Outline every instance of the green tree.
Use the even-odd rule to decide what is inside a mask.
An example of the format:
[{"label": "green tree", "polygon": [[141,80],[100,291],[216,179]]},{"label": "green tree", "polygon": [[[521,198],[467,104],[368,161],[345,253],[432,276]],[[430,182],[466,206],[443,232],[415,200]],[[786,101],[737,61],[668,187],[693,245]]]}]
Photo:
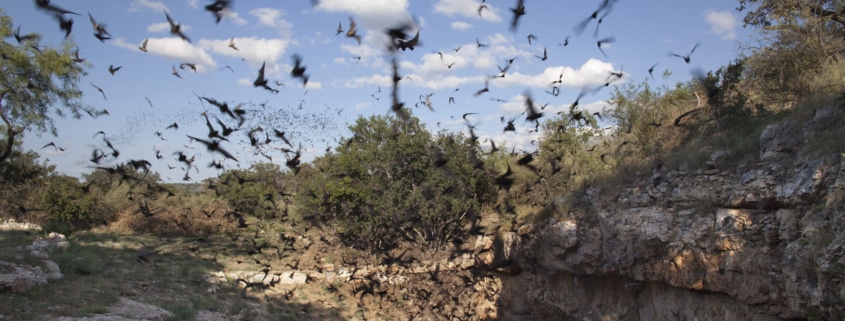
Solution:
[{"label": "green tree", "polygon": [[5,161],[11,154],[15,140],[25,131],[33,131],[39,134],[49,131],[55,136],[57,132],[51,115],[62,117],[68,114],[79,119],[85,111],[91,112],[90,108],[81,102],[82,93],[78,85],[85,71],[82,65],[74,62],[71,54],[72,42],[66,41],[60,49],[40,45],[40,34],[20,35],[25,39],[16,45],[5,41],[14,35],[12,19],[0,10],[0,66],[0,72],[4,75],[0,79],[0,116],[4,124],[4,141],[0,147],[0,162]]},{"label": "green tree", "polygon": [[40,208],[47,212],[49,216],[47,220],[57,224],[69,227],[85,228],[97,223],[102,219],[101,215],[106,211],[103,208],[102,198],[97,195],[91,193],[87,193],[77,178],[65,175],[53,174],[48,179],[48,184],[40,193],[38,204]]},{"label": "green tree", "polygon": [[31,211],[36,211],[39,209],[31,201],[36,190],[46,185],[48,177],[55,172],[55,165],[38,164],[39,155],[35,152],[21,152],[19,147],[15,147],[11,152],[6,162],[0,162],[0,208],[4,209],[2,214],[11,214],[17,217],[26,216]]},{"label": "green tree", "polygon": [[466,232],[466,224],[472,220],[482,203],[495,195],[491,176],[478,166],[479,148],[461,134],[443,132],[433,135],[424,128],[415,116],[405,121],[389,116],[372,116],[368,118],[358,118],[350,128],[353,136],[343,141],[336,151],[313,161],[319,172],[309,174],[309,180],[301,180],[297,207],[302,216],[316,217],[335,226],[350,244],[373,249],[390,249],[403,240],[426,246],[438,247]]},{"label": "green tree", "polygon": [[234,169],[226,171],[217,178],[214,188],[218,196],[226,200],[232,208],[239,212],[261,218],[275,218],[284,210],[282,192],[284,191],[286,174],[281,169],[279,165],[270,163],[256,163],[247,170],[243,169]]},{"label": "green tree", "polygon": [[835,75],[838,79],[819,79],[820,75],[824,75],[829,72],[842,70],[845,51],[845,2],[838,0],[827,0],[815,1],[805,0],[789,1],[767,0],[740,0],[738,10],[746,12],[744,20],[746,26],[757,28],[759,32],[758,44],[749,46],[750,52],[746,62],[745,90],[752,101],[765,107],[774,110],[793,107],[794,103],[820,91],[842,89],[840,71]]}]

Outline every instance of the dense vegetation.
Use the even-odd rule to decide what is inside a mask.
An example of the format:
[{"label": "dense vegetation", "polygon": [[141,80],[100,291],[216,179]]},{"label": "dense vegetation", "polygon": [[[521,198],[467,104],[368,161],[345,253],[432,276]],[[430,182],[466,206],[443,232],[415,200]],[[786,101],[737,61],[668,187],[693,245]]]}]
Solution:
[{"label": "dense vegetation", "polygon": [[[365,249],[389,249],[405,242],[436,248],[471,233],[480,214],[498,213],[502,226],[514,221],[521,209],[537,209],[557,196],[589,186],[619,187],[634,175],[648,175],[657,165],[682,170],[700,170],[713,147],[729,151],[723,162],[736,162],[753,158],[760,130],[769,122],[788,117],[807,117],[813,109],[833,105],[845,107],[845,24],[837,13],[843,10],[841,1],[783,1],[740,0],[740,7],[747,11],[746,24],[760,32],[746,47],[745,54],[716,71],[702,72],[688,82],[659,87],[646,79],[614,88],[609,108],[597,115],[573,107],[571,113],[544,120],[537,151],[518,153],[493,149],[470,134],[447,132],[430,133],[412,116],[405,120],[387,116],[360,117],[349,128],[353,136],[344,138],[333,151],[293,170],[273,163],[257,164],[248,169],[233,169],[190,189],[161,183],[157,174],[127,165],[121,171],[96,169],[80,180],[56,173],[50,164],[38,164],[35,152],[23,152],[11,145],[7,160],[0,162],[0,204],[4,216],[39,221],[67,231],[121,220],[121,216],[144,217],[155,223],[121,222],[131,230],[194,234],[214,233],[245,226],[238,218],[251,217],[265,221],[288,220],[291,225],[316,224],[333,228],[350,244]],[[3,43],[3,54],[27,56],[34,66],[12,66],[4,61],[2,68],[56,68],[61,71],[59,84],[44,84],[42,100],[32,103],[1,95],[4,116],[17,116],[16,125],[6,125],[8,142],[13,142],[27,126],[50,128],[43,108],[59,100],[73,100],[81,69],[67,70],[61,65],[40,66],[45,62],[21,47]],[[845,151],[845,133],[833,130],[820,151]],[[213,213],[225,214],[230,227],[216,228],[209,219]],[[11,21],[4,16],[0,21],[0,37],[11,33]],[[69,62],[68,48],[44,52]],[[20,85],[20,80],[9,79],[0,90]],[[611,128],[600,128],[599,118],[614,124]],[[207,222],[201,226],[188,223],[191,217]],[[70,104],[74,114],[83,106]]]}]

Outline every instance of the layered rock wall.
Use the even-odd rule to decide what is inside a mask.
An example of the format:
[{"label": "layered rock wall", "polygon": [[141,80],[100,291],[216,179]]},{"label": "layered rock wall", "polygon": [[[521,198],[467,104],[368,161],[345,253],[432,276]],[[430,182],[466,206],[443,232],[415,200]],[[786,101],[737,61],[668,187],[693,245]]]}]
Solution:
[{"label": "layered rock wall", "polygon": [[[576,320],[778,320],[819,318],[837,320],[845,319],[845,205],[845,161],[840,153],[812,157],[801,148],[815,136],[812,125],[839,110],[831,109],[817,112],[816,117],[801,126],[789,123],[771,125],[762,133],[756,162],[723,169],[707,165],[698,171],[656,170],[650,179],[614,190],[593,188],[558,199],[547,207],[553,219],[526,226],[505,236],[503,254],[509,259],[516,261],[525,272],[503,281],[502,304],[505,318],[528,316],[564,317]],[[725,153],[716,150],[710,161],[716,160]]]}]

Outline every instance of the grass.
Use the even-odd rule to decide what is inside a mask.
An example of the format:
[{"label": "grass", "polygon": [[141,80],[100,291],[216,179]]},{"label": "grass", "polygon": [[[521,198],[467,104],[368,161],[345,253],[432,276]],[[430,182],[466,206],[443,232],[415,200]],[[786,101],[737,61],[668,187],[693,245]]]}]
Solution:
[{"label": "grass", "polygon": [[[237,256],[231,239],[224,237],[212,237],[203,244],[203,250],[194,253],[186,249],[195,242],[195,238],[179,237],[159,237],[148,235],[121,235],[103,231],[76,232],[69,240],[71,245],[65,252],[52,252],[50,258],[60,266],[64,277],[18,295],[7,293],[0,295],[0,311],[11,320],[29,320],[42,318],[46,315],[80,317],[104,313],[122,297],[164,308],[175,314],[168,320],[190,320],[201,310],[216,311],[235,316],[250,307],[239,296],[239,288],[223,286],[218,293],[208,293],[205,279],[209,272],[234,269],[239,270],[248,269],[231,261],[248,259]],[[5,231],[0,234],[0,260],[32,265],[38,265],[41,261],[17,250],[16,247],[31,244],[35,234],[17,231]],[[272,320],[299,319],[292,311],[300,311],[295,302],[262,302],[259,306],[271,312],[268,317]],[[156,249],[158,253],[153,255],[155,265],[146,265],[136,261],[135,254],[142,242]],[[315,308],[313,314],[326,316],[334,320],[327,312]],[[211,262],[211,253],[219,253],[217,262]],[[262,299],[264,294],[250,293]]]}]

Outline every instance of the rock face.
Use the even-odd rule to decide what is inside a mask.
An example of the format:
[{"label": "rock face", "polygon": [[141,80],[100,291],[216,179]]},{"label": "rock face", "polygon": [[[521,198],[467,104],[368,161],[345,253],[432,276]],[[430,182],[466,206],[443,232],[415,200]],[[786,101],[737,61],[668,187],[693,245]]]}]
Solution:
[{"label": "rock face", "polygon": [[[587,320],[772,320],[803,319],[813,316],[831,320],[845,319],[845,173],[845,159],[839,154],[816,156],[802,155],[805,138],[814,136],[809,125],[775,124],[765,129],[760,139],[760,162],[722,170],[707,167],[699,172],[656,172],[651,181],[635,184],[612,191],[593,188],[584,193],[559,198],[545,209],[555,212],[556,219],[528,226],[533,232],[503,237],[505,258],[517,261],[524,273],[504,280],[501,298],[505,318],[518,319],[520,315],[544,318]],[[815,116],[830,114],[826,109]]]},{"label": "rock face", "polygon": [[13,263],[0,261],[0,292],[10,292],[18,294],[23,293],[35,286],[46,284],[51,275],[44,272],[41,267],[36,267]]}]

